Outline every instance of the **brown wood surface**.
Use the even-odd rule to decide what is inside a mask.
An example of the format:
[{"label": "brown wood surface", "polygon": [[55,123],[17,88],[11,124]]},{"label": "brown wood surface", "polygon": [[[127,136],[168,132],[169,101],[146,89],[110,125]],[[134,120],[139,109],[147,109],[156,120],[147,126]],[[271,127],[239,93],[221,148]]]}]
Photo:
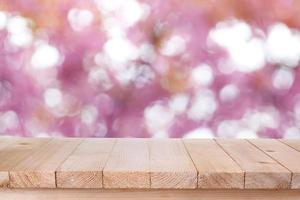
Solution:
[{"label": "brown wood surface", "polygon": [[181,139],[172,139],[158,140],[154,139],[149,141],[150,155],[151,186],[151,188],[178,188],[182,189],[189,188],[197,188],[197,171],[186,150]]},{"label": "brown wood surface", "polygon": [[81,141],[81,139],[52,139],[51,141],[32,152],[31,155],[24,160],[19,163],[9,172],[10,176],[10,186],[14,188],[55,188],[56,186],[55,174],[56,170],[60,165],[75,149]]},{"label": "brown wood surface", "polygon": [[278,140],[280,141],[291,147],[300,152],[300,139],[287,139],[283,140]]},{"label": "brown wood surface", "polygon": [[44,139],[36,138],[38,139],[26,138],[7,138],[9,139],[4,139],[5,143],[0,150],[0,187],[7,187],[9,184],[9,171],[14,167],[20,162],[36,151],[37,147],[38,148],[49,141],[49,139]]},{"label": "brown wood surface", "polygon": [[50,139],[32,138],[0,138],[0,185],[4,187],[8,186],[12,188],[101,188],[116,189],[120,188],[129,189],[197,189],[243,189],[300,189],[299,183],[300,165],[299,157],[300,151],[299,140],[242,140],[228,139],[206,140],[158,139],[86,139],[54,138]]},{"label": "brown wood surface", "polygon": [[[9,183],[9,176],[8,171],[4,170],[5,171],[0,171],[0,188],[2,187],[6,187]],[[9,145],[11,142],[16,141],[10,138],[4,137],[0,139],[0,151]]]},{"label": "brown wood surface", "polygon": [[291,187],[293,189],[300,189],[300,152],[284,144],[277,140],[263,139],[258,139],[254,140],[248,140],[252,143],[267,154],[274,159],[279,163],[288,169],[292,172],[292,176]]},{"label": "brown wood surface", "polygon": [[291,172],[276,161],[264,153],[259,149],[245,140],[227,139],[217,139],[217,141],[220,145],[241,167],[245,172],[245,188],[250,189],[278,189],[282,188],[285,189],[290,187],[291,177]]},{"label": "brown wood surface", "polygon": [[115,142],[115,139],[97,139],[93,138],[91,139],[85,139],[77,148],[64,162],[59,168],[56,173],[57,183],[57,188],[102,188],[103,185],[102,180],[102,176],[103,170],[110,153]]},{"label": "brown wood surface", "polygon": [[10,144],[10,143],[15,141],[16,140],[18,139],[16,137],[15,139],[8,137],[2,137],[4,138],[0,138],[0,150],[1,150]]},{"label": "brown wood surface", "polygon": [[148,140],[144,139],[118,139],[116,142],[103,171],[103,182],[105,188],[150,188],[149,160],[149,155]]},{"label": "brown wood surface", "polygon": [[219,188],[226,189],[230,189],[235,188],[244,189],[244,172],[231,157],[226,154],[223,150],[214,140],[206,139],[187,139],[183,141],[197,169],[198,173],[198,188],[215,189]]},{"label": "brown wood surface", "polygon": [[116,190],[108,189],[110,190],[100,189],[51,189],[19,189],[9,190],[0,190],[0,198],[6,200],[103,200],[109,199],[110,200],[300,200],[300,190],[227,190],[221,190],[223,189],[215,190],[175,190],[147,190],[143,189],[131,190],[130,189],[124,190]]}]

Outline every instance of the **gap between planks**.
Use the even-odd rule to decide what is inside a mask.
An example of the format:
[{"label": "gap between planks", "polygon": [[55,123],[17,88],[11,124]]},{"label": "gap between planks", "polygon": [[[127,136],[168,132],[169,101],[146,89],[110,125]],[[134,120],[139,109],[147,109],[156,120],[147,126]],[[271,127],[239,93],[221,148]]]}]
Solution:
[{"label": "gap between planks", "polygon": [[240,165],[245,172],[245,189],[289,189],[291,181],[291,172],[284,167],[280,164],[274,159],[246,140],[226,139],[217,139],[216,141],[221,145],[224,150]]},{"label": "gap between planks", "polygon": [[23,160],[15,166],[9,171],[10,187],[15,188],[56,188],[56,178],[55,174],[57,169],[60,165],[74,150],[81,143],[82,139],[74,139],[66,138],[64,139],[53,139],[48,142],[37,149],[30,155]]},{"label": "gap between planks", "polygon": [[[102,188],[103,186],[107,188],[173,188],[197,188],[197,172],[181,140],[177,139],[169,140],[151,140],[145,139],[145,165],[140,168],[140,172],[136,171],[135,167],[137,163],[144,155],[140,156],[135,160],[130,160],[140,152],[141,148],[133,148],[126,154],[125,158],[125,162],[121,162],[120,168],[110,170],[110,166],[117,165],[112,158],[117,157],[121,158],[130,148],[135,141],[136,145],[140,145],[141,139],[118,139],[120,143],[129,142],[129,144],[123,146],[117,156],[112,153],[117,150],[116,144],[108,153],[107,159],[104,159],[99,169],[92,169],[85,172],[87,165],[80,163],[80,156],[87,154],[97,153],[92,151],[86,146],[84,147],[83,154],[80,153],[82,145],[89,139],[82,141],[79,139],[52,139],[43,146],[32,151],[31,154],[24,157],[20,163],[16,163],[9,171],[10,187],[15,188],[86,188]],[[109,183],[109,177],[113,178],[118,172],[121,176],[117,176],[117,181]],[[128,170],[124,172],[124,164],[130,165]],[[141,172],[146,174],[141,178],[142,182],[139,182]],[[99,179],[93,183],[95,177]],[[89,162],[91,157],[84,161]],[[102,175],[97,177],[94,173]],[[78,165],[73,159],[78,160]],[[93,163],[87,166],[92,167]],[[85,167],[80,168],[81,164]],[[138,176],[133,175],[137,172]],[[131,164],[133,169],[129,168]],[[126,160],[127,155],[129,159]],[[127,176],[131,174],[134,176]]]},{"label": "gap between planks", "polygon": [[[283,176],[279,178],[278,182],[274,182],[270,185],[257,185],[257,183],[249,182],[249,176],[255,179],[260,178],[255,176],[256,171],[247,170],[241,161],[238,161],[234,152],[226,151],[223,143],[227,141],[220,139],[206,141],[218,149],[216,152],[210,151],[204,147],[199,147],[207,152],[206,157],[197,157],[199,150],[197,150],[197,140],[191,140],[194,146],[188,147],[188,140],[176,139],[158,140],[148,139],[144,139],[146,141],[145,150],[146,159],[145,161],[146,165],[145,176],[142,180],[141,188],[203,188],[220,188],[235,189],[233,188],[243,189],[245,183],[245,188],[249,189],[262,188],[276,189],[281,188],[288,189],[291,184],[293,189],[299,189],[291,183],[292,177],[291,171],[279,169]],[[73,147],[65,147],[68,151],[63,158],[56,159],[55,167],[50,169],[54,172],[54,187],[51,181],[44,184],[40,184],[24,183],[24,177],[16,181],[19,174],[13,171],[12,174],[13,180],[11,186],[16,188],[29,187],[35,187],[88,188],[104,188],[135,188],[136,185],[126,186],[127,177],[124,179],[122,184],[116,183],[106,184],[105,174],[120,174],[120,170],[108,170],[112,164],[108,164],[109,160],[114,157],[113,152],[116,148],[117,140],[123,141],[142,140],[142,139],[116,139],[110,150],[105,152],[104,159],[99,161],[101,164],[100,168],[93,168],[93,162],[87,165],[92,168],[82,174],[80,166],[70,167],[73,161],[82,153],[97,153],[102,151],[96,148],[89,149],[87,144],[85,147],[80,147],[88,138]],[[210,161],[211,166],[216,167],[220,160],[214,160],[212,156],[208,156],[213,154],[216,156],[220,155],[224,155],[225,162],[230,163],[231,167],[225,173],[221,173],[217,170],[213,170],[207,167],[207,171],[200,171],[200,162]],[[268,162],[276,162],[288,169],[285,165],[256,146],[245,140],[234,140],[242,143],[246,142],[251,145],[250,152],[255,152],[259,151],[261,155],[260,158],[266,159],[265,156],[269,158]],[[130,155],[136,151],[131,150],[127,152],[128,160],[125,162],[130,162]],[[179,162],[179,168],[173,167],[178,161],[178,157],[186,161]],[[126,173],[137,172],[134,168],[129,167]],[[293,142],[294,148],[292,148],[288,145],[285,146],[296,151],[294,146],[300,144]],[[52,149],[51,152],[60,152],[59,149]],[[94,182],[93,177],[97,177],[99,182]],[[68,181],[70,176],[76,181]],[[98,160],[91,156],[90,158],[96,162]],[[220,181],[216,181],[218,177],[224,178]],[[27,175],[33,176],[31,173],[24,173]],[[214,177],[211,180],[206,177]],[[127,151],[125,145],[123,150]],[[206,140],[198,140],[203,142]],[[24,176],[22,171],[21,176]],[[67,177],[64,181],[64,176]]]},{"label": "gap between planks", "polygon": [[207,189],[244,189],[244,171],[240,167],[214,140],[206,139],[185,139],[184,142],[186,148],[198,172],[198,188]]},{"label": "gap between planks", "polygon": [[[291,180],[291,188],[294,189],[300,189],[300,159],[295,159],[296,157],[300,158],[300,152],[293,148],[292,148],[283,141],[275,140],[267,140],[258,139],[254,140],[247,140],[251,143],[271,157],[275,160],[280,164],[286,168],[292,173]],[[284,141],[287,142],[288,144],[288,141]]]},{"label": "gap between planks", "polygon": [[0,171],[1,175],[0,182],[0,186],[4,187],[8,187],[10,184],[10,172],[14,166],[15,166],[32,154],[34,151],[44,144],[46,144],[51,140],[47,139],[37,138],[38,139],[20,138],[8,138],[3,140],[8,144],[3,148],[1,149],[0,154]]},{"label": "gap between planks", "polygon": [[107,160],[115,143],[115,139],[100,139],[94,138],[92,139],[86,139],[79,144],[76,148],[69,156],[60,166],[56,171],[56,175],[57,185],[58,188],[103,188],[103,170]]},{"label": "gap between planks", "polygon": [[112,151],[103,171],[103,176],[104,188],[197,188],[197,172],[181,140],[177,139],[167,140],[145,139],[118,139]]}]

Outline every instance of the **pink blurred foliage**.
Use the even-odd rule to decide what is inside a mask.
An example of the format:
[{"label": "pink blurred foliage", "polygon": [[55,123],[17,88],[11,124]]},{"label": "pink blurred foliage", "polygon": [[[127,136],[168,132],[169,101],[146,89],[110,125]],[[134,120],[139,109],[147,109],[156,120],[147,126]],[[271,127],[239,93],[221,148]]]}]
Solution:
[{"label": "pink blurred foliage", "polygon": [[[208,39],[211,32],[221,22],[240,21],[250,25],[254,37],[265,40],[271,25],[282,23],[294,32],[300,29],[300,2],[296,0],[222,0],[218,1],[208,0],[169,1],[157,0],[130,0],[131,4],[143,10],[143,16],[125,27],[123,19],[133,8],[117,0],[112,1],[111,6],[116,2],[123,5],[116,10],[110,11],[101,8],[103,1],[63,0],[0,0],[0,11],[6,14],[8,25],[13,17],[20,16],[28,21],[32,36],[30,43],[22,46],[11,44],[9,37],[12,37],[7,27],[0,28],[0,120],[0,135],[41,136],[96,137],[183,137],[190,134],[194,137],[270,137],[274,138],[289,137],[299,137],[300,117],[299,97],[300,81],[299,63],[292,67],[279,63],[266,61],[261,68],[248,72],[236,70],[227,74],[220,70],[220,65],[225,65],[230,53],[218,45],[210,45]],[[121,44],[129,42],[136,48],[139,55],[116,64],[114,59],[108,59],[106,47],[109,41],[115,42],[112,34],[123,34]],[[44,43],[58,49],[59,59],[54,66],[42,68],[34,68],[31,61],[36,49]],[[195,85],[190,80],[195,68],[203,63],[209,66],[213,77],[211,83]],[[274,85],[274,72],[283,67],[294,76],[289,87],[277,89]],[[168,55],[162,51],[164,44],[175,35],[174,42],[179,44],[182,37],[185,42],[183,51],[176,54],[176,46],[167,49],[175,55]],[[72,9],[76,9],[74,16],[80,17],[80,10],[88,17],[93,16],[89,22],[77,22],[72,26],[70,19]],[[223,88],[228,84],[235,87],[228,87],[234,97],[228,101],[223,101],[220,94]],[[54,105],[47,105],[47,91],[50,87],[55,89]],[[179,104],[182,108],[181,113],[171,106],[172,99],[179,96],[183,97]],[[146,56],[154,54],[153,58],[144,59],[140,52],[145,43],[153,49],[147,52]],[[122,54],[130,56],[128,48],[120,47],[121,51],[113,45],[113,50]],[[195,99],[207,103],[208,110],[201,103],[198,105]],[[238,95],[233,92],[238,88]],[[200,117],[196,112],[199,108]],[[124,6],[125,14],[121,12]]]}]

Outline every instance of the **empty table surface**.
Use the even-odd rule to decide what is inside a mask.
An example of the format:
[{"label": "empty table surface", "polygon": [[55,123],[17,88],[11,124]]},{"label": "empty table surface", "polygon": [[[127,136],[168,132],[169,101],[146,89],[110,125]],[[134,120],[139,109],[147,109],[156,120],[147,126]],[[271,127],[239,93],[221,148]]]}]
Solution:
[{"label": "empty table surface", "polygon": [[123,188],[132,189],[251,189],[300,189],[300,140],[286,140],[264,139],[245,140],[239,139],[133,139],[65,138],[0,138],[0,187],[19,188],[98,188],[119,189]]}]

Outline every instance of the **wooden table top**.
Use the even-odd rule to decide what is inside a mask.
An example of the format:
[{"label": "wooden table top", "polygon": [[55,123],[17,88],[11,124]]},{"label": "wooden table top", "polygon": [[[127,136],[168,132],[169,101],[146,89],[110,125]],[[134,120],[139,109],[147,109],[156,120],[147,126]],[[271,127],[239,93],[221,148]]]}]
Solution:
[{"label": "wooden table top", "polygon": [[300,140],[283,140],[261,139],[250,140],[226,139],[218,139],[214,140],[204,139],[110,139],[55,138],[0,138],[0,187],[21,188],[114,188],[193,189],[199,188],[204,189],[300,189]]}]

